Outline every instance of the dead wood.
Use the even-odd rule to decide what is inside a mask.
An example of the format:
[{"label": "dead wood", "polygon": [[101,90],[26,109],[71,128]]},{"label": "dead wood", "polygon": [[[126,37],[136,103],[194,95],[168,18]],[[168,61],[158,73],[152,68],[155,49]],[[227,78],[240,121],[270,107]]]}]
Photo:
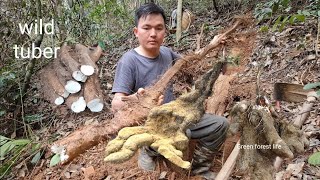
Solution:
[{"label": "dead wood", "polygon": [[239,150],[241,149],[237,148],[240,143],[240,139],[235,146],[235,147],[229,156],[227,160],[219,172],[216,177],[217,180],[227,180],[232,172],[234,167],[236,163],[236,160],[239,154]]},{"label": "dead wood", "polygon": [[224,38],[228,35],[234,31],[240,24],[242,20],[238,20],[231,29],[220,35],[214,37],[210,44],[205,47],[201,50],[191,55],[185,56],[180,59],[169,69],[166,72],[154,85],[146,89],[146,91],[144,95],[140,97],[138,102],[128,102],[125,107],[114,114],[114,118],[110,120],[105,120],[104,124],[98,125],[90,125],[82,128],[74,132],[67,137],[60,140],[54,143],[60,147],[64,147],[66,149],[66,153],[69,157],[62,163],[66,163],[93,146],[98,144],[100,141],[108,139],[110,135],[115,135],[121,128],[141,124],[145,121],[148,114],[151,109],[156,106],[158,97],[163,94],[168,84],[176,73],[180,70],[183,65],[189,61],[196,59],[203,59],[208,52],[219,45]]}]

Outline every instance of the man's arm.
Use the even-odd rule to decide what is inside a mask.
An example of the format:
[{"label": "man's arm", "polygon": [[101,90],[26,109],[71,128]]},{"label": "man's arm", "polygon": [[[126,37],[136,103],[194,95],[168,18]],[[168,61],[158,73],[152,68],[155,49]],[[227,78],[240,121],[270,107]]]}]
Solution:
[{"label": "man's arm", "polygon": [[[112,111],[115,112],[116,112],[122,108],[127,103],[124,101],[133,100],[138,100],[139,96],[143,96],[144,92],[145,94],[145,89],[143,88],[139,88],[137,92],[133,94],[129,95],[125,93],[115,93],[114,97],[111,104],[112,106]],[[164,100],[164,96],[162,95],[160,95],[158,99],[158,103],[156,104],[160,105],[162,104]]]},{"label": "man's arm", "polygon": [[115,93],[114,97],[111,104],[112,106],[112,111],[115,112],[121,109],[125,104],[125,103],[126,102],[122,101],[122,97],[124,96],[128,96],[128,94],[124,93]]}]

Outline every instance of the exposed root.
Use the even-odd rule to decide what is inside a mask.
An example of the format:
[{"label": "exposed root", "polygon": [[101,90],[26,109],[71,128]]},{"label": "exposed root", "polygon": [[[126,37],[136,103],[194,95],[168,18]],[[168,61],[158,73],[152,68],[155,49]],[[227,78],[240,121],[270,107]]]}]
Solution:
[{"label": "exposed root", "polygon": [[272,117],[269,109],[261,106],[257,106],[245,101],[243,101],[234,106],[231,114],[235,121],[240,126],[241,136],[240,145],[236,148],[240,148],[240,155],[237,164],[240,174],[244,174],[253,179],[272,180],[274,172],[273,162],[277,156],[284,158],[293,158],[295,153],[303,153],[304,147],[307,143],[306,139],[300,131],[296,127],[291,124],[289,124],[282,120],[277,120]]}]

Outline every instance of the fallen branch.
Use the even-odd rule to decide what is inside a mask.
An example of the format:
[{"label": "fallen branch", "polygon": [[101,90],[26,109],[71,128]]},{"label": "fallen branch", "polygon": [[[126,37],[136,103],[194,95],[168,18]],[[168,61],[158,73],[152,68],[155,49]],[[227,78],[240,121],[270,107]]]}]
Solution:
[{"label": "fallen branch", "polygon": [[66,163],[70,161],[86,150],[96,145],[101,141],[107,140],[110,137],[108,136],[116,134],[121,128],[141,124],[144,122],[150,110],[151,109],[156,106],[158,97],[163,94],[168,84],[176,73],[180,70],[183,65],[188,62],[195,59],[203,59],[209,51],[218,46],[221,42],[224,39],[240,25],[241,21],[242,20],[238,20],[232,28],[226,32],[220,35],[214,37],[214,38],[206,47],[199,51],[191,55],[185,56],[180,59],[159,79],[157,83],[147,89],[144,95],[140,97],[138,102],[131,102],[129,101],[125,107],[116,113],[113,119],[105,120],[104,124],[96,125],[92,125],[86,126],[74,132],[67,137],[60,140],[54,143],[60,147],[64,147],[66,151],[65,151],[68,158],[62,163]]},{"label": "fallen branch", "polygon": [[227,160],[219,172],[216,177],[217,180],[227,180],[232,172],[234,167],[236,163],[237,158],[239,154],[240,150],[238,147],[239,144],[240,146],[240,140],[238,140],[238,141],[234,148],[232,152],[229,156]]}]

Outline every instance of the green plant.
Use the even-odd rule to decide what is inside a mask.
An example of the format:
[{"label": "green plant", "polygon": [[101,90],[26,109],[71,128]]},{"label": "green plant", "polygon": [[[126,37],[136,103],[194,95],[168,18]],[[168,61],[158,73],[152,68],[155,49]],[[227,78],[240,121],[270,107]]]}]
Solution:
[{"label": "green plant", "polygon": [[312,165],[316,165],[314,166],[319,165],[320,165],[320,152],[317,152],[313,154],[308,158],[308,163]]},{"label": "green plant", "polygon": [[254,15],[258,22],[263,22],[261,21],[267,20],[269,21],[269,25],[265,25],[260,28],[261,32],[266,32],[270,29],[269,26],[272,25],[271,31],[282,31],[286,25],[290,24],[291,25],[292,25],[298,22],[305,22],[306,17],[311,16],[319,16],[320,14],[319,10],[315,10],[312,8],[314,8],[313,4],[317,3],[318,5],[318,0],[315,1],[317,2],[311,2],[311,0],[307,3],[309,4],[305,9],[299,10],[296,13],[292,11],[291,1],[289,0],[271,0],[273,1],[269,1],[266,3],[258,3],[255,9]]},{"label": "green plant", "polygon": [[[1,162],[0,171],[0,179],[1,179],[10,172],[10,171],[14,164],[18,163],[20,161],[25,161],[30,158],[32,164],[37,164],[40,159],[44,151],[39,148],[41,147],[40,143],[36,143],[31,140],[27,139],[13,139],[5,137],[0,135],[0,164]],[[20,158],[23,157],[25,158]]]},{"label": "green plant", "polygon": [[36,143],[32,143],[32,141],[28,139],[16,139],[18,140],[8,138],[0,135],[0,161],[2,165],[0,168],[0,179],[6,175],[10,170],[13,165],[15,164],[25,150],[26,152],[30,145],[32,146],[31,150],[34,152],[40,148],[40,145]]},{"label": "green plant", "polygon": [[226,59],[227,62],[235,66],[239,66],[240,62],[240,56],[236,55],[238,56],[227,56]]},{"label": "green plant", "polygon": [[315,89],[316,91],[316,93],[319,97],[320,95],[320,82],[315,82],[317,83],[309,83],[305,85],[303,89],[307,90],[311,89]]}]

